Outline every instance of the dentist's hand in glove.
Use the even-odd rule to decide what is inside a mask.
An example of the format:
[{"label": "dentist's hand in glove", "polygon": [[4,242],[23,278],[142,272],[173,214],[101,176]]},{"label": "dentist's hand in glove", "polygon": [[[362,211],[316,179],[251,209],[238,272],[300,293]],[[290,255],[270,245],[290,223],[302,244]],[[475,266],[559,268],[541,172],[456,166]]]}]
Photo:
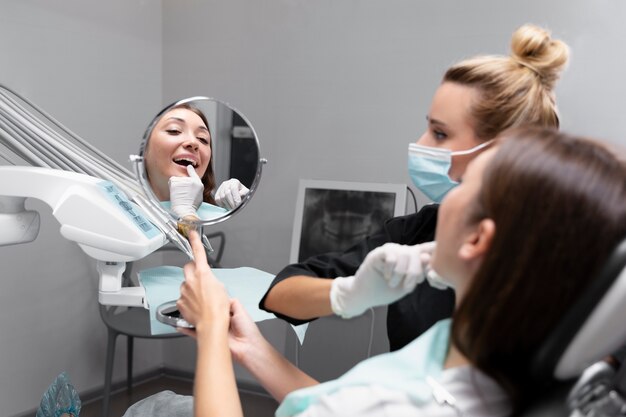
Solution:
[{"label": "dentist's hand in glove", "polygon": [[170,177],[168,182],[170,193],[171,210],[180,218],[191,216],[197,217],[197,210],[202,202],[203,198],[204,185],[193,167],[191,165],[187,166],[188,177],[180,177],[176,176]]},{"label": "dentist's hand in glove", "polygon": [[222,183],[217,190],[215,196],[216,203],[221,207],[231,210],[237,207],[241,203],[242,199],[250,190],[234,177]]},{"label": "dentist's hand in glove", "polygon": [[435,247],[435,241],[411,246],[388,243],[371,251],[366,257],[354,276],[335,278],[331,284],[330,299],[331,307],[334,313],[344,318],[350,318],[362,314],[369,308],[389,304],[412,292],[414,288],[426,278],[426,271],[430,261],[431,255]]}]

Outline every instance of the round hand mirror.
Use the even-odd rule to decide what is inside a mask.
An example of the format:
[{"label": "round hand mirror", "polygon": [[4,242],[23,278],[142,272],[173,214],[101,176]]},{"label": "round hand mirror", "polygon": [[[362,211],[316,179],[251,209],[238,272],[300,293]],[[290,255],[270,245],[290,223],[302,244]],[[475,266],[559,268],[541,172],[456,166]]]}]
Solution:
[{"label": "round hand mirror", "polygon": [[214,224],[225,220],[243,208],[250,200],[258,186],[265,159],[261,158],[257,135],[245,116],[228,104],[208,97],[193,97],[178,101],[162,110],[152,121],[145,132],[138,159],[137,173],[146,195],[170,214],[175,220],[200,226]]}]

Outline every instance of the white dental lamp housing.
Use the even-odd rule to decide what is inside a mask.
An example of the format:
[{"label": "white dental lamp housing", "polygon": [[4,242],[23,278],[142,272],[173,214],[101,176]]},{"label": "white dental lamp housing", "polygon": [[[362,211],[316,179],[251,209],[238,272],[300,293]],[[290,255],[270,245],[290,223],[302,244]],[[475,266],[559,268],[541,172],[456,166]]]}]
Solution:
[{"label": "white dental lamp housing", "polygon": [[31,242],[37,237],[40,225],[40,218],[38,212],[25,209],[25,198],[21,197],[12,197],[0,196],[0,231],[0,246],[12,245]]},{"label": "white dental lamp housing", "polygon": [[36,198],[48,204],[52,209],[52,213],[61,225],[60,232],[62,236],[77,243],[86,254],[98,261],[97,268],[100,274],[99,301],[103,304],[137,306],[144,306],[144,290],[140,287],[121,288],[121,276],[125,268],[125,262],[143,258],[165,244],[167,240],[164,234],[152,224],[140,208],[132,202],[110,182],[86,175],[72,172],[38,167],[2,166],[0,172],[0,245],[26,243],[35,239],[39,229],[39,213],[25,209],[24,203],[26,198]]}]

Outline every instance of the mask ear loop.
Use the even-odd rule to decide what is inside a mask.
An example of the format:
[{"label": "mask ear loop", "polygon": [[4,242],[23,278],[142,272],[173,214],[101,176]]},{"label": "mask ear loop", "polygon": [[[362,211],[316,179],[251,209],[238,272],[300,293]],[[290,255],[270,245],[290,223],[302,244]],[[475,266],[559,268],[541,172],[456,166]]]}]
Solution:
[{"label": "mask ear loop", "polygon": [[462,156],[471,154],[480,150],[490,145],[494,142],[494,139],[492,139],[468,150],[462,151],[457,151],[451,152],[452,157],[453,156]]}]

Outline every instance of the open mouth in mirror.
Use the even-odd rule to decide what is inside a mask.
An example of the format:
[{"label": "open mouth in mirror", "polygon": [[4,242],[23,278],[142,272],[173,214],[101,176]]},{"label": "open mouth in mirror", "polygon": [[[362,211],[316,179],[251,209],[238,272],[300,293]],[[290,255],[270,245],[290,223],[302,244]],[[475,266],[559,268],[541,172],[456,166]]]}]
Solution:
[{"label": "open mouth in mirror", "polygon": [[149,124],[140,147],[137,170],[142,185],[147,195],[170,214],[175,220],[204,225],[221,222],[240,210],[250,201],[258,185],[265,160],[261,158],[258,139],[254,129],[245,116],[228,104],[208,97],[193,97],[178,101],[162,110]]}]

